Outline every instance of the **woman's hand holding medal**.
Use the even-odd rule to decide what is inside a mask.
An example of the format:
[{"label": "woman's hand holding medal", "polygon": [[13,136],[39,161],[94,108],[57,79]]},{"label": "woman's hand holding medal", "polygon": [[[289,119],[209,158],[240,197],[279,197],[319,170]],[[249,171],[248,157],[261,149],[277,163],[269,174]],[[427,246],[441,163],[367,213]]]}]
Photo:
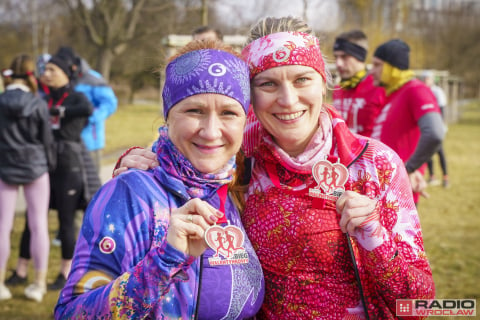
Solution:
[{"label": "woman's hand holding medal", "polygon": [[374,249],[383,243],[384,230],[380,222],[380,202],[376,200],[352,191],[345,191],[339,198],[336,203],[337,212],[342,215],[339,223],[342,231],[347,233],[356,237],[358,241],[365,249],[370,250]]},{"label": "woman's hand holding medal", "polygon": [[167,234],[167,240],[170,245],[183,252],[192,256],[198,257],[205,251],[208,246],[204,239],[205,230],[220,219],[224,214],[206,202],[197,198],[190,200],[182,206],[172,211],[169,228]]}]

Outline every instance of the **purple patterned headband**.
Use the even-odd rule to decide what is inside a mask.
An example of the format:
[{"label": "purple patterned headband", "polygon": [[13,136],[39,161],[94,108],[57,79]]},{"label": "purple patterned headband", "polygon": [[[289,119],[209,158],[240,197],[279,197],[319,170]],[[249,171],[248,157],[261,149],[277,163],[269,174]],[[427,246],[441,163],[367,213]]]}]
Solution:
[{"label": "purple patterned headband", "polygon": [[247,64],[239,58],[225,51],[214,49],[200,49],[202,50],[191,51],[176,58],[167,65],[165,82],[162,95],[163,99],[163,107],[164,117],[166,120],[169,110],[176,104],[186,98],[197,94],[208,93],[213,93],[222,94],[237,100],[242,106],[247,114],[250,102],[250,93],[249,70]]}]

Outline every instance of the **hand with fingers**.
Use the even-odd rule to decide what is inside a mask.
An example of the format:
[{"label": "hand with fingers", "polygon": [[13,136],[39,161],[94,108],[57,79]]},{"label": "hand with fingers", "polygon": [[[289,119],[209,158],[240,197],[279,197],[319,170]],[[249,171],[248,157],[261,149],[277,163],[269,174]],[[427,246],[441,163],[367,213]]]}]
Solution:
[{"label": "hand with fingers", "polygon": [[182,206],[172,211],[169,227],[167,233],[167,240],[169,244],[176,248],[176,249],[192,256],[198,257],[205,251],[208,246],[204,239],[205,230],[221,218],[224,214],[206,202],[196,198],[190,200]]},{"label": "hand with fingers", "polygon": [[112,176],[115,177],[131,168],[134,168],[144,170],[153,169],[159,165],[156,154],[148,149],[138,147],[134,147],[126,151],[118,160],[113,172]]},{"label": "hand with fingers", "polygon": [[409,177],[413,192],[417,192],[421,195],[426,198],[429,198],[429,194],[427,192],[426,193],[427,183],[424,178],[422,173],[417,170],[409,174]]},{"label": "hand with fingers", "polygon": [[357,238],[358,242],[367,250],[373,250],[384,242],[384,229],[380,222],[380,206],[381,202],[358,193],[351,191],[345,191],[337,201],[336,206],[337,211],[341,216],[340,222],[339,222],[341,230]]}]

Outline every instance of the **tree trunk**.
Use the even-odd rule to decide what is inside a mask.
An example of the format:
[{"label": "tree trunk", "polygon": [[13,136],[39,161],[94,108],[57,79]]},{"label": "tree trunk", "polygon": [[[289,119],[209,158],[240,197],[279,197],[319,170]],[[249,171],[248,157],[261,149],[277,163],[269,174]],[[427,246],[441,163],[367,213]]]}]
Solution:
[{"label": "tree trunk", "polygon": [[109,82],[110,73],[111,69],[111,65],[114,57],[112,53],[108,49],[104,48],[105,49],[101,49],[99,55],[100,55],[100,59],[98,61],[97,67],[97,71],[100,72],[107,82]]},{"label": "tree trunk", "polygon": [[208,17],[208,0],[202,0],[202,25],[207,26],[209,24]]}]

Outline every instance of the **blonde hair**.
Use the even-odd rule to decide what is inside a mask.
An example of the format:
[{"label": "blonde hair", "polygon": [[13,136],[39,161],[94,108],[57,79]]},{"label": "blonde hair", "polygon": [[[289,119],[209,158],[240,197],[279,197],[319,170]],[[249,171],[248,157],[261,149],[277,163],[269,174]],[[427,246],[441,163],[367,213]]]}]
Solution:
[{"label": "blonde hair", "polygon": [[314,32],[308,24],[301,19],[296,17],[290,16],[278,18],[274,17],[266,17],[261,19],[250,29],[250,33],[247,39],[246,45],[255,40],[270,34],[281,32],[300,32],[309,34],[315,36]]},{"label": "blonde hair", "polygon": [[13,76],[9,76],[4,78],[5,86],[9,85],[15,80],[22,80],[28,86],[32,93],[36,93],[38,89],[38,85],[36,79],[34,75],[35,71],[35,63],[33,59],[29,55],[25,54],[20,54],[15,57],[12,62],[10,66]]}]

